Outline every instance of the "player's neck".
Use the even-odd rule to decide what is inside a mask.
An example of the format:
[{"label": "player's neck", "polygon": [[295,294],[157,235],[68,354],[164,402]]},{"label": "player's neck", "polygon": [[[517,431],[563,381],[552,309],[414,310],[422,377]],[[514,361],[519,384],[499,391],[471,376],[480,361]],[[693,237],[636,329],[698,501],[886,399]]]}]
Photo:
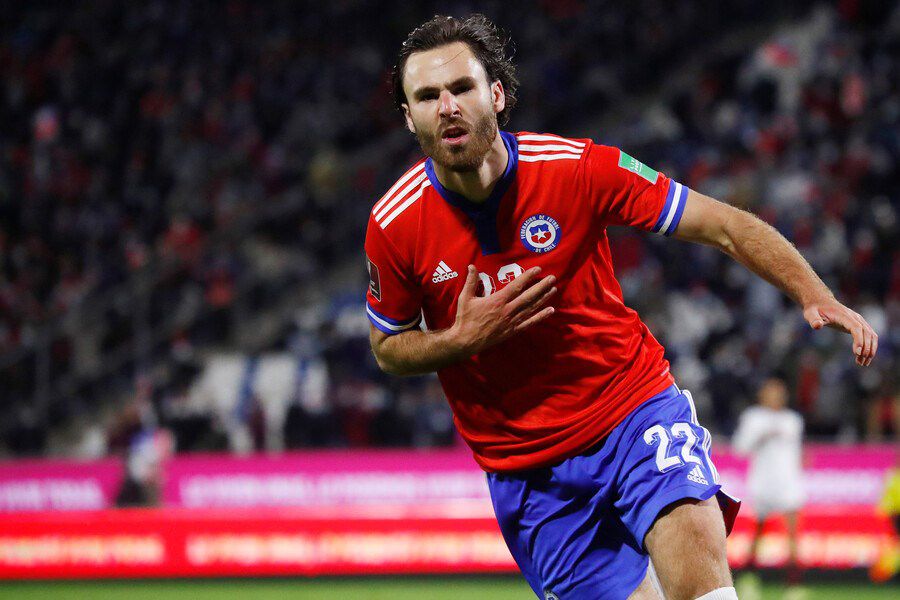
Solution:
[{"label": "player's neck", "polygon": [[466,172],[455,172],[445,168],[434,162],[433,166],[438,179],[444,187],[461,195],[473,202],[483,202],[489,197],[494,187],[506,170],[509,158],[507,148],[499,131],[484,161],[477,170]]}]

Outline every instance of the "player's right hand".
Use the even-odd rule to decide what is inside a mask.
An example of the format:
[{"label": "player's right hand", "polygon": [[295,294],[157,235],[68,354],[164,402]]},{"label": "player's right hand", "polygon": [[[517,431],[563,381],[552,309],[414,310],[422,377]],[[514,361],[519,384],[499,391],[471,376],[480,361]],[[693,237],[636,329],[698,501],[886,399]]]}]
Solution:
[{"label": "player's right hand", "polygon": [[540,267],[534,267],[526,271],[505,287],[496,293],[483,297],[477,295],[478,278],[477,269],[469,264],[465,283],[458,299],[456,319],[452,329],[458,340],[470,355],[477,353],[549,317],[554,311],[553,306],[545,306],[558,289],[554,286],[557,278],[552,275],[539,279]]}]

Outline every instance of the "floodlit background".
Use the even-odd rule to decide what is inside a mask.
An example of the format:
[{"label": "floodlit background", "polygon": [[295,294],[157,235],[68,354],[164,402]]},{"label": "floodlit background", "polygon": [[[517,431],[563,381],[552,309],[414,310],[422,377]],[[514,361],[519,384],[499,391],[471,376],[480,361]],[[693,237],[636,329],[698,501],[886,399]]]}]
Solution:
[{"label": "floodlit background", "polygon": [[[492,520],[483,477],[458,438],[435,378],[396,379],[380,374],[370,354],[363,300],[367,282],[362,246],[368,209],[420,153],[389,98],[388,74],[407,31],[436,14],[485,13],[513,37],[522,85],[509,129],[556,133],[614,145],[701,192],[754,211],[792,240],[841,299],[868,319],[880,336],[879,356],[868,370],[855,367],[848,338],[829,330],[812,333],[796,308],[773,288],[709,248],[619,230],[612,235],[613,255],[625,298],[665,346],[679,385],[692,390],[703,423],[718,437],[713,452],[726,485],[741,495],[747,465],[727,445],[738,418],[766,376],[784,377],[807,427],[807,504],[800,555],[816,581],[816,597],[889,597],[891,588],[866,583],[866,572],[892,542],[890,520],[875,509],[896,456],[900,422],[900,264],[896,260],[900,235],[900,6],[892,1],[785,2],[764,0],[696,1],[373,2],[117,2],[5,3],[0,10],[0,475],[0,579],[129,578],[113,590],[156,595],[253,593],[370,598],[439,595],[529,598]],[[0,597],[100,594],[87,583],[0,583]],[[768,528],[760,560],[768,573],[785,561],[784,524],[776,520]],[[746,563],[752,504],[730,542],[729,555],[736,569]],[[145,582],[142,577],[241,577],[288,576],[265,582]]]}]

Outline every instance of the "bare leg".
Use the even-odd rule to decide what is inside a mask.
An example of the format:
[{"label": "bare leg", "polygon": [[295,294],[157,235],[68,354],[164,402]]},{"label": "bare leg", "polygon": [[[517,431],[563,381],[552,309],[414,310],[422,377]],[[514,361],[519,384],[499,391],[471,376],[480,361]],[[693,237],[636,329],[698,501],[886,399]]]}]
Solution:
[{"label": "bare leg", "polygon": [[733,587],[731,575],[727,562],[725,541],[726,535],[724,523],[717,501],[713,498],[703,501],[688,499],[676,503],[666,508],[657,519],[645,537],[645,543],[655,567],[667,600],[692,600],[718,588]]},{"label": "bare leg", "polygon": [[766,520],[765,517],[758,517],[755,523],[750,548],[750,554],[746,568],[749,570],[754,570],[758,569],[757,560],[757,556],[759,543]]},{"label": "bare leg", "polygon": [[761,600],[762,596],[762,590],[760,576],[757,574],[759,567],[757,559],[759,544],[766,521],[766,515],[757,515],[752,530],[750,543],[749,556],[743,571],[737,578],[735,587],[739,593],[739,597],[743,600]]},{"label": "bare leg", "polygon": [[786,513],[789,553],[787,571],[787,582],[789,586],[800,584],[802,575],[798,561],[798,548],[797,527],[798,515],[797,511],[794,511]]}]

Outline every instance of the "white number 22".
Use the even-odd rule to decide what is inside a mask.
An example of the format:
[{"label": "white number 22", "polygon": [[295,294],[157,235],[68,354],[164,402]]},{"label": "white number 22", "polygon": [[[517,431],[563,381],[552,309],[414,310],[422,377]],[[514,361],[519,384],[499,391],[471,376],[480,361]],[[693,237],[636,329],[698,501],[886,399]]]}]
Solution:
[{"label": "white number 22", "polygon": [[689,423],[680,422],[672,425],[671,430],[674,437],[681,438],[687,438],[681,449],[681,456],[668,456],[670,441],[669,434],[663,426],[658,424],[653,426],[646,430],[643,436],[645,443],[652,446],[657,443],[656,460],[657,468],[662,472],[685,463],[691,463],[702,464],[701,459],[691,453],[698,440]]}]

